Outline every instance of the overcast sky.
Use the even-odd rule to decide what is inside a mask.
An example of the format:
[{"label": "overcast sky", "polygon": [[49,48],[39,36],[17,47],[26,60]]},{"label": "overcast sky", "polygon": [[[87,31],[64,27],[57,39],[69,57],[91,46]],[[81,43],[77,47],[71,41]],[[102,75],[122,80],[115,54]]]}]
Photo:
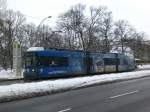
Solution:
[{"label": "overcast sky", "polygon": [[28,22],[32,22],[38,25],[42,19],[48,16],[52,16],[52,18],[48,19],[45,22],[44,20],[44,24],[49,23],[50,27],[51,25],[53,26],[55,21],[58,16],[59,15],[67,10],[72,6],[78,3],[81,3],[86,5],[87,7],[92,6],[98,6],[102,5],[103,6],[107,6],[109,10],[111,10],[113,13],[113,18],[115,21],[119,19],[123,19],[128,21],[139,31],[145,31],[148,35],[150,38],[150,1],[148,0],[7,0],[9,10],[10,9],[12,9],[16,11],[20,11],[22,13],[26,15]]}]

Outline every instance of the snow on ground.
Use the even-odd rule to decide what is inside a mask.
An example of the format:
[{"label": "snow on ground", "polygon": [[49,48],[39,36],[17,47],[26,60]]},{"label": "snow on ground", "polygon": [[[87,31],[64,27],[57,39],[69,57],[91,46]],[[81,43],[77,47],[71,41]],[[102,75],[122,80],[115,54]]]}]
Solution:
[{"label": "snow on ground", "polygon": [[8,70],[1,69],[0,72],[0,80],[11,79],[18,79],[24,77],[22,75],[20,76],[16,76],[13,71],[13,70],[8,69]]},{"label": "snow on ground", "polygon": [[138,68],[141,69],[148,69],[149,68],[150,70],[150,65],[148,64],[146,65],[138,65]]},{"label": "snow on ground", "polygon": [[48,92],[48,93],[61,91],[64,90],[68,90],[80,87],[83,87],[95,84],[99,84],[103,83],[116,81],[119,80],[123,80],[137,78],[141,77],[150,76],[150,70],[144,70],[142,71],[137,71],[121,73],[116,73],[100,75],[90,76],[85,77],[81,77],[66,79],[60,79],[48,81],[35,82],[31,83],[18,84],[14,84],[10,85],[0,86],[0,101],[4,100],[5,99],[10,98],[10,99],[15,97],[15,98],[24,96],[28,97],[30,95],[36,96],[32,94],[43,93]]},{"label": "snow on ground", "polygon": [[12,74],[12,70],[6,70],[2,69],[0,72],[0,79],[5,79],[14,77],[13,72]]}]

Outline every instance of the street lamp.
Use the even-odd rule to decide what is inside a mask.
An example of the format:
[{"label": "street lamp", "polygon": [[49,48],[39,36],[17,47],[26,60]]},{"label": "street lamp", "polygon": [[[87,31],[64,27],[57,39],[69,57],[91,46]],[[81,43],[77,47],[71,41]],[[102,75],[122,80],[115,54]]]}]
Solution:
[{"label": "street lamp", "polygon": [[[40,23],[37,28],[37,33],[36,33],[38,37],[39,29],[40,27],[45,20],[52,17],[53,16],[49,16],[45,18],[40,22]],[[41,40],[39,36],[38,41],[38,45],[40,45],[40,42]]]},{"label": "street lamp", "polygon": [[43,22],[47,19],[52,17],[53,16],[49,16],[45,18],[40,22],[39,26],[38,24],[38,30],[39,28]]}]

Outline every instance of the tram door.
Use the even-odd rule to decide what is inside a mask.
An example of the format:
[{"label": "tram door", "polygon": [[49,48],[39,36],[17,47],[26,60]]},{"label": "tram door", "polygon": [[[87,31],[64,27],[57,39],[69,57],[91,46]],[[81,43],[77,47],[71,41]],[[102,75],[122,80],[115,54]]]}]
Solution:
[{"label": "tram door", "polygon": [[116,72],[117,72],[120,70],[118,69],[119,67],[120,62],[118,56],[119,58],[118,54],[115,54],[116,60]]},{"label": "tram door", "polygon": [[87,54],[86,61],[86,68],[87,74],[90,73],[92,73],[92,67],[93,63],[92,58],[88,55]]}]

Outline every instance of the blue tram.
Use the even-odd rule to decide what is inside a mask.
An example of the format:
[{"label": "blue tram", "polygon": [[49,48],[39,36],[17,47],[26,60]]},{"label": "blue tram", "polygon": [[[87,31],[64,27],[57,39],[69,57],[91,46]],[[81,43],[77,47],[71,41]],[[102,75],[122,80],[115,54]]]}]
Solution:
[{"label": "blue tram", "polygon": [[27,79],[37,79],[53,77],[73,76],[78,75],[92,74],[101,73],[120,72],[134,70],[135,68],[134,60],[125,55],[116,53],[96,53],[79,51],[59,50],[41,50],[39,51],[27,51],[25,54],[25,65],[24,78]]}]

